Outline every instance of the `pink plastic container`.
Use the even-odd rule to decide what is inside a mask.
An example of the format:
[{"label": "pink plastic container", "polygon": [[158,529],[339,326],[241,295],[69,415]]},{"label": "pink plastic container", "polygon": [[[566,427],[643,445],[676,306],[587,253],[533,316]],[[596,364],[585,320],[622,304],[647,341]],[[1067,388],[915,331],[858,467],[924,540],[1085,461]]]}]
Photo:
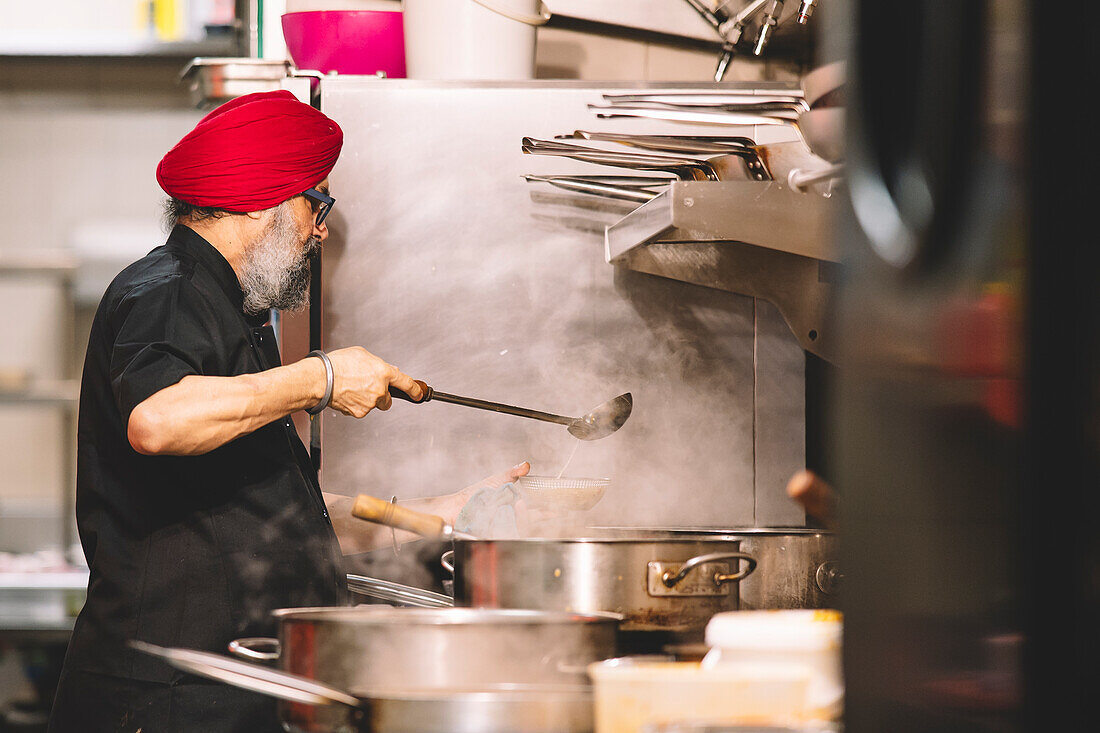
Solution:
[{"label": "pink plastic container", "polygon": [[292,61],[298,69],[315,70],[324,73],[375,75],[382,71],[389,78],[404,78],[406,74],[402,11],[346,11],[330,10],[286,13],[281,18],[285,42]]}]

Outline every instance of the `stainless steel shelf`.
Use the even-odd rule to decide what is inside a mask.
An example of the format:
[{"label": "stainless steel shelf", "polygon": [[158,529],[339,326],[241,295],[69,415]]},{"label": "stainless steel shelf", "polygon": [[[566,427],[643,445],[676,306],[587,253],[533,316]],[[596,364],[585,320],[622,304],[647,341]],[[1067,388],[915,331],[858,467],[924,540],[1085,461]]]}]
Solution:
[{"label": "stainless steel shelf", "polygon": [[825,310],[830,288],[831,265],[838,261],[831,235],[831,223],[841,197],[826,197],[817,191],[799,192],[782,182],[731,181],[721,182],[673,181],[668,189],[605,230],[605,257],[610,264],[686,282],[762,298],[776,305],[804,349],[829,360],[834,342],[825,323]]},{"label": "stainless steel shelf", "polygon": [[35,380],[26,389],[15,391],[0,391],[0,404],[33,405],[52,405],[68,407],[74,407],[78,404],[79,392],[79,382],[75,380]]},{"label": "stainless steel shelf", "polygon": [[86,569],[67,571],[11,572],[0,572],[0,591],[7,590],[62,590],[83,591],[87,588],[89,573]]},{"label": "stainless steel shelf", "polygon": [[828,229],[835,201],[815,193],[800,193],[781,182],[733,181],[721,182],[673,181],[667,190],[608,228],[605,237],[607,262],[615,263],[636,247],[655,241],[730,241],[743,242],[820,260],[837,261]]},{"label": "stainless steel shelf", "polygon": [[[721,40],[716,32],[688,3],[681,0],[544,0],[551,13],[550,26],[566,24],[584,29],[586,24],[591,24],[594,30],[605,31],[609,28],[616,28],[642,35],[651,35],[654,41],[669,43],[680,40],[697,44],[708,42],[720,48]],[[794,21],[800,3],[790,2],[783,8],[778,28],[786,34],[797,33],[805,28]],[[755,30],[759,23],[759,17],[751,19],[751,29]],[[734,11],[741,9],[734,4]]]},{"label": "stainless steel shelf", "polygon": [[75,273],[79,266],[79,260],[72,254],[66,251],[48,250],[22,250],[6,249],[0,251],[0,275],[11,276],[32,276],[49,275],[67,277],[72,277]]},{"label": "stainless steel shelf", "polygon": [[201,56],[233,56],[238,54],[241,46],[236,38],[215,39],[196,41],[158,41],[154,39],[121,36],[113,34],[97,37],[93,34],[56,37],[39,33],[17,34],[19,33],[0,33],[0,57],[117,57],[182,58]]},{"label": "stainless steel shelf", "polygon": [[72,630],[76,615],[85,600],[89,574],[87,570],[66,571],[18,572],[0,572],[0,637],[10,641],[19,639],[45,641],[64,640]]}]

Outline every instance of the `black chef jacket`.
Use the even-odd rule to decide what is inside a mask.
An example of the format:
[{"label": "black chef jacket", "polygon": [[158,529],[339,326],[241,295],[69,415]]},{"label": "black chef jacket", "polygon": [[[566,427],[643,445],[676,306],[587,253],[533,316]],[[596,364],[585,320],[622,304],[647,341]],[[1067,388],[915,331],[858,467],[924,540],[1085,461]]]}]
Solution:
[{"label": "black chef jacket", "polygon": [[52,715],[51,731],[205,732],[278,730],[273,699],[180,673],[155,658],[130,649],[126,641],[136,638],[160,645],[224,653],[233,638],[276,635],[270,612],[277,608],[346,604],[347,593],[341,554],[308,456],[289,419],[280,419],[202,456],[141,456],[127,442],[127,422],[132,409],[146,398],[190,375],[232,376],[260,371],[280,365],[272,328],[242,312],[243,295],[232,268],[216,249],[190,228],[176,225],[166,243],[120,273],[107,290],[93,321],[80,390],[76,520],[90,572],[87,600],[73,631]]}]

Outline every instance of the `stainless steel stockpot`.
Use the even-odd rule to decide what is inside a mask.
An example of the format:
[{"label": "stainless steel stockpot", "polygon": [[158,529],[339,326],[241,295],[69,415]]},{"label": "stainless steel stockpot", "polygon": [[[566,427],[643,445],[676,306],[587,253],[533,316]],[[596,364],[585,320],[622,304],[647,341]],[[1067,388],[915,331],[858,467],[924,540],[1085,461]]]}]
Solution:
[{"label": "stainless steel stockpot", "polygon": [[684,528],[594,527],[590,531],[598,536],[647,537],[667,539],[683,539],[689,537],[700,537],[718,540],[739,541],[741,550],[756,559],[758,569],[739,583],[740,608],[744,610],[815,608],[836,607],[841,576],[838,560],[838,543],[834,533],[826,530],[807,528]]},{"label": "stainless steel stockpot", "polygon": [[593,728],[592,691],[588,685],[508,685],[466,688],[458,691],[422,690],[391,691],[365,694],[339,689],[302,676],[198,650],[161,647],[137,641],[131,643],[139,650],[159,657],[178,669],[240,688],[272,696],[285,703],[280,710],[284,729],[293,733],[305,730],[329,733],[591,733]]},{"label": "stainless steel stockpot", "polygon": [[741,550],[740,540],[723,537],[649,538],[593,537],[576,539],[454,540],[455,605],[479,608],[529,608],[581,612],[610,612],[623,615],[622,632],[654,632],[701,633],[712,614],[739,609],[738,583],[752,572],[757,562]]},{"label": "stainless steel stockpot", "polygon": [[749,529],[737,530],[728,536],[740,537],[743,549],[758,559],[758,572],[742,586],[742,609],[751,610],[763,609],[836,608],[841,577],[838,558],[837,538],[833,533],[821,530],[792,528],[788,529]]},{"label": "stainless steel stockpot", "polygon": [[[241,639],[230,646],[233,653],[253,659],[274,659],[282,670],[367,696],[412,690],[443,692],[514,685],[587,685],[586,664],[617,655],[617,628],[621,617],[611,614],[574,613],[559,611],[450,608],[433,609],[362,606],[289,609],[273,611],[279,627],[279,639]],[[333,730],[343,711],[280,701],[281,718],[296,729],[310,733]],[[256,651],[263,646],[276,648],[268,652]]]}]

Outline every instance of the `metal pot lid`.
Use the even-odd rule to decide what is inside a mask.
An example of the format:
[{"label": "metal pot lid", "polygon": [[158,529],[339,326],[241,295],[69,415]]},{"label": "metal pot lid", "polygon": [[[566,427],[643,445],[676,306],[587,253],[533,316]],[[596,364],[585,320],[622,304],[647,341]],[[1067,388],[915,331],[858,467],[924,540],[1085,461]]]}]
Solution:
[{"label": "metal pot lid", "polygon": [[382,600],[398,605],[426,608],[446,608],[454,606],[454,600],[452,596],[440,594],[424,589],[375,578],[350,573],[346,575],[349,590],[358,594]]},{"label": "metal pot lid", "polygon": [[358,707],[359,699],[341,690],[295,674],[198,650],[162,647],[133,639],[129,644],[134,649],[161,658],[174,668],[231,685],[288,701],[314,705],[342,704],[351,707]]}]

